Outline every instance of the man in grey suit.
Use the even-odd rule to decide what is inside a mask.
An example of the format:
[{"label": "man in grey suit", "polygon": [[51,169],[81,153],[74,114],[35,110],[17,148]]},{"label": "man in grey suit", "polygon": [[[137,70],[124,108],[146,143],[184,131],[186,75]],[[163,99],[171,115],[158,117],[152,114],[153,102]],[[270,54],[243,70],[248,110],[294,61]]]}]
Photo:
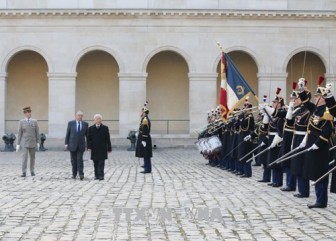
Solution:
[{"label": "man in grey suit", "polygon": [[83,112],[77,111],[75,116],[75,120],[69,122],[68,125],[65,140],[65,149],[68,149],[70,152],[72,167],[72,178],[75,180],[78,172],[81,181],[84,179],[84,175],[83,168],[84,170],[83,159],[83,154],[86,149],[86,142],[88,127],[88,123],[83,121],[82,122],[83,116]]},{"label": "man in grey suit", "polygon": [[26,107],[22,109],[25,116],[25,118],[19,121],[19,125],[18,138],[17,142],[16,151],[17,153],[22,145],[23,150],[22,165],[22,173],[21,177],[26,177],[28,154],[29,152],[30,160],[30,166],[31,176],[35,176],[35,156],[36,148],[38,149],[40,144],[39,143],[39,129],[38,125],[37,120],[31,118],[31,112],[32,112],[30,107]]}]

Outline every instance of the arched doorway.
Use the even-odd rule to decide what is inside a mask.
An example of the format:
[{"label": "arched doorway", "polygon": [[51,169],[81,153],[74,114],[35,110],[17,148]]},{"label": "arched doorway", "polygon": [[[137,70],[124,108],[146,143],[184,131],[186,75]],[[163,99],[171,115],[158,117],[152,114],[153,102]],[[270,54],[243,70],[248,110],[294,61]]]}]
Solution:
[{"label": "arched doorway", "polygon": [[[233,51],[228,53],[230,57],[242,75],[254,91],[257,96],[258,96],[258,79],[257,75],[258,73],[258,68],[256,63],[252,57],[247,53],[243,51]],[[215,105],[218,105],[220,89],[221,81],[221,61],[219,61],[217,68],[218,77],[217,78],[217,97]],[[251,103],[256,106],[257,102],[254,98],[251,98]]]},{"label": "arched doorway", "polygon": [[77,65],[76,96],[76,110],[82,110],[84,113],[84,119],[88,121],[91,125],[93,122],[93,116],[98,113],[103,116],[103,123],[109,127],[111,134],[118,134],[119,130],[119,80],[118,76],[119,68],[118,64],[112,55],[104,51],[96,50],[98,51],[92,51],[84,55],[79,61]]},{"label": "arched doorway", "polygon": [[147,66],[147,72],[148,74],[146,87],[147,99],[149,103],[150,114],[152,122],[152,134],[185,134],[189,133],[189,90],[188,65],[184,58],[176,52],[170,51],[164,51],[159,53],[158,53],[151,58]]},{"label": "arched doorway", "polygon": [[7,72],[8,76],[7,80],[6,103],[6,109],[5,128],[8,133],[17,133],[18,125],[18,120],[23,118],[22,108],[29,105],[32,109],[32,118],[37,119],[39,123],[40,133],[48,133],[48,76],[47,78],[48,67],[47,63],[43,57],[37,52],[29,50],[24,50],[14,55],[8,63]]},{"label": "arched doorway", "polygon": [[290,94],[292,90],[292,83],[297,82],[299,78],[304,77],[308,81],[307,86],[310,90],[314,92],[316,90],[318,78],[326,73],[326,69],[322,61],[319,56],[312,52],[306,51],[302,51],[292,56],[287,65],[286,71],[288,73],[286,85],[287,93],[287,99],[289,99]]}]

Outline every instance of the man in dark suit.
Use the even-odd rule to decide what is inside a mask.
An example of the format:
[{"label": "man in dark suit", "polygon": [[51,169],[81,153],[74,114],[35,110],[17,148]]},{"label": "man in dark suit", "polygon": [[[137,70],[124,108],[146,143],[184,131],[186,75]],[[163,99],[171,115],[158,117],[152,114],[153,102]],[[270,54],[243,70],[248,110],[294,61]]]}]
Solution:
[{"label": "man in dark suit", "polygon": [[70,151],[71,156],[72,170],[72,178],[75,180],[78,172],[81,181],[84,179],[84,175],[83,168],[84,170],[83,159],[83,154],[86,148],[86,141],[88,126],[87,122],[82,121],[83,117],[83,112],[77,111],[75,118],[75,120],[69,122],[68,125],[65,140],[65,149]]},{"label": "man in dark suit", "polygon": [[110,138],[109,128],[102,124],[102,117],[100,114],[96,114],[94,117],[95,124],[89,127],[88,134],[88,150],[91,151],[91,159],[94,161],[95,180],[104,180],[104,171],[105,161],[108,157],[108,153],[111,153],[112,149]]}]

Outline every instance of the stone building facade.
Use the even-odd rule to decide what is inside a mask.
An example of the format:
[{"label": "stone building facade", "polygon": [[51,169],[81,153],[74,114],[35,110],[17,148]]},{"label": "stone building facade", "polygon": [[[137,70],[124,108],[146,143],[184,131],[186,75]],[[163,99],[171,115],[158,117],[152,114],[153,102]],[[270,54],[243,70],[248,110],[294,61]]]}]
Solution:
[{"label": "stone building facade", "polygon": [[85,119],[91,121],[95,113],[101,113],[113,136],[125,137],[130,129],[137,129],[139,122],[139,110],[148,99],[154,135],[184,137],[195,134],[194,130],[205,125],[207,111],[217,105],[220,79],[218,74],[219,70],[220,52],[216,44],[218,41],[230,55],[259,97],[266,95],[273,99],[277,87],[282,88],[282,96],[288,96],[292,83],[302,76],[308,79],[310,88],[315,89],[318,76],[325,75],[328,81],[335,82],[336,28],[336,0],[119,0],[0,0],[0,134],[8,132],[16,133],[18,121],[22,116],[22,107],[29,105],[33,108],[33,116],[40,121],[41,131],[47,133],[49,137],[60,138],[64,136],[67,121],[72,119],[76,110],[80,108],[85,114]]}]

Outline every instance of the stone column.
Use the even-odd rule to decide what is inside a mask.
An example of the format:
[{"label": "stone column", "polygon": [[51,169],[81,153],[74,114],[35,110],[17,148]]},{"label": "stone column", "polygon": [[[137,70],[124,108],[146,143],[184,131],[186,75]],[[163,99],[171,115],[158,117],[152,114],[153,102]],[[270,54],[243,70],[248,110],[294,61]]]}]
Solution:
[{"label": "stone column", "polygon": [[68,121],[74,119],[75,111],[76,87],[76,79],[77,73],[48,73],[49,83],[49,130],[48,137],[55,138],[64,138],[67,126]]},{"label": "stone column", "polygon": [[258,73],[258,96],[260,101],[262,101],[264,95],[265,95],[269,96],[268,97],[267,103],[274,99],[276,94],[276,90],[279,86],[282,90],[280,95],[286,100],[286,87],[287,73]]},{"label": "stone column", "polygon": [[147,73],[119,73],[119,135],[121,137],[126,138],[130,130],[136,130],[139,128],[140,116],[140,111],[143,105],[146,100],[146,83]]},{"label": "stone column", "polygon": [[5,73],[1,73],[0,76],[0,136],[2,137],[6,132],[5,122],[6,104],[6,88],[7,74]]},{"label": "stone column", "polygon": [[218,73],[189,73],[189,79],[190,83],[189,90],[189,116],[190,120],[189,131],[191,137],[197,136],[195,130],[201,127],[206,125],[207,117],[207,111],[215,107],[219,104],[219,100],[217,100],[217,79]]}]

